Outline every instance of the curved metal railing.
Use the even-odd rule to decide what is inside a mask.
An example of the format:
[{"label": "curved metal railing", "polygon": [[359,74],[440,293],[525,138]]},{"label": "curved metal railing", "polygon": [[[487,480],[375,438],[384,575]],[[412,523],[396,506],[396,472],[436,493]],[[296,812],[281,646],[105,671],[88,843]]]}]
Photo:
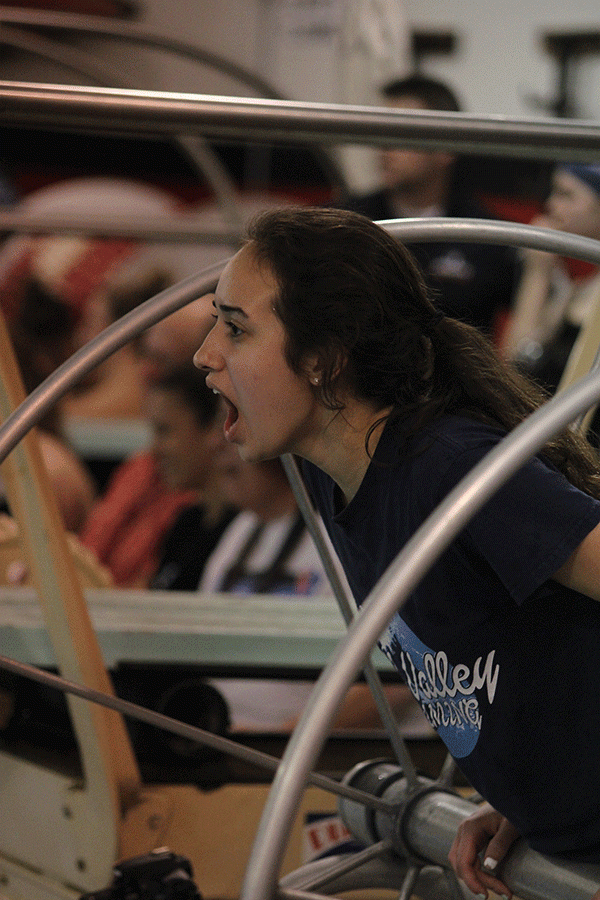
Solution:
[{"label": "curved metal railing", "polygon": [[[274,780],[248,869],[243,897],[247,900],[262,900],[269,896],[279,868],[284,846],[299,797],[320,750],[331,718],[385,625],[423,575],[474,514],[505,481],[552,436],[600,398],[600,372],[594,372],[551,401],[517,428],[456,487],[405,547],[361,609],[320,678],[301,721],[289,743]],[[0,428],[0,462],[39,419],[80,378],[126,342],[157,321],[202,294],[212,290],[223,266],[219,263],[148,300],[91,341],[33,392]],[[523,225],[473,220],[400,220],[383,224],[400,238],[474,240],[480,231],[484,241],[530,247],[564,253],[600,264],[600,242]],[[530,878],[527,853],[513,871],[513,886]]]}]

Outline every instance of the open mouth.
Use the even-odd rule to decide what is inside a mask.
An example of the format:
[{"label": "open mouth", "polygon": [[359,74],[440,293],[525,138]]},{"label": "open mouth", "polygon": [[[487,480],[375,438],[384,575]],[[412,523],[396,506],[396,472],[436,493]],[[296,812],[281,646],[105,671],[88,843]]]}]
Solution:
[{"label": "open mouth", "polygon": [[239,417],[238,409],[222,392],[210,384],[207,378],[207,383],[214,393],[218,395],[225,411],[225,418],[223,426],[224,435],[227,440],[232,440],[235,427]]},{"label": "open mouth", "polygon": [[239,416],[237,407],[225,397],[221,395],[222,400],[225,405],[227,413],[223,428],[226,439],[230,440],[232,439],[234,430]]}]

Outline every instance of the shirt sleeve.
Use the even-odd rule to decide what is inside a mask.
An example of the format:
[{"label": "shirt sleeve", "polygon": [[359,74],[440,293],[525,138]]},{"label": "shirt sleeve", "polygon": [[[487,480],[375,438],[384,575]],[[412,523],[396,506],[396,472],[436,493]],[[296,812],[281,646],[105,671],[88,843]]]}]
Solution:
[{"label": "shirt sleeve", "polygon": [[[557,572],[587,535],[600,521],[600,503],[575,487],[557,470],[536,457],[524,465],[484,506],[473,518],[459,539],[468,542],[489,564],[516,602],[521,604]],[[456,483],[486,454],[480,447],[478,452],[470,451],[464,453],[448,471],[446,479]]]}]

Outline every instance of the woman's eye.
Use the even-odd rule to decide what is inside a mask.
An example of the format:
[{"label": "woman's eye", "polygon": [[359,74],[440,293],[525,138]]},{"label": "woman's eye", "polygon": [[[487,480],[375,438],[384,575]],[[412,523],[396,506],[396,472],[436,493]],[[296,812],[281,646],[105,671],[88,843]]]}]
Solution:
[{"label": "woman's eye", "polygon": [[240,336],[244,333],[241,328],[233,322],[226,322],[226,324],[232,337],[236,337]]}]

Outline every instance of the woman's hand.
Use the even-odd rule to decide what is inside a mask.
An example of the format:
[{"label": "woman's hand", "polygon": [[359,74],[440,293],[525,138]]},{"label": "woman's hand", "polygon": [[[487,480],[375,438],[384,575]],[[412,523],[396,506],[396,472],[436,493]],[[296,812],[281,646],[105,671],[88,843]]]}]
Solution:
[{"label": "woman's hand", "polygon": [[[519,837],[519,833],[508,820],[486,803],[461,823],[449,854],[449,860],[458,878],[463,881],[472,892],[483,897],[488,897],[488,889],[508,898],[513,895],[504,884],[492,874],[515,840]],[[485,847],[485,856],[483,868],[479,859],[479,854]]]}]

